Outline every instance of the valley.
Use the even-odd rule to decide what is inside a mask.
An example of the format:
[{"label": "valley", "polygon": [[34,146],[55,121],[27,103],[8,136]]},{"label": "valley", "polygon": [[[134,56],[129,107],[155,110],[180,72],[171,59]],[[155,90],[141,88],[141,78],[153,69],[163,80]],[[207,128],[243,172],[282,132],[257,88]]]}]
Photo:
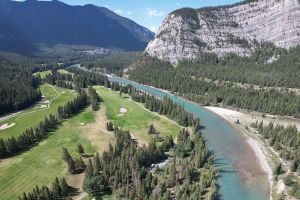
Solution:
[{"label": "valley", "polygon": [[216,1],[141,1],[137,3],[126,1],[107,1],[28,0],[22,1],[0,0],[0,200],[156,200],[300,200],[300,0],[225,0],[223,5]]}]

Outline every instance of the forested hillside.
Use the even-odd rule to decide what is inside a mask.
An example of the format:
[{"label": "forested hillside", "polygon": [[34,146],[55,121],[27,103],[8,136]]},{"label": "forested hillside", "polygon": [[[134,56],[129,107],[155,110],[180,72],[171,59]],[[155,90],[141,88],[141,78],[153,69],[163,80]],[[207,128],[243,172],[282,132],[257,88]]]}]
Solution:
[{"label": "forested hillside", "polygon": [[19,56],[12,54],[1,53],[0,56],[0,95],[0,115],[13,111],[20,110],[29,106],[41,99],[41,93],[36,89],[39,82],[37,78],[32,76],[32,71],[34,64],[33,60],[25,57]]},{"label": "forested hillside", "polygon": [[[244,83],[255,84],[263,86],[275,86],[300,88],[300,69],[299,56],[300,46],[288,52],[277,50],[279,49],[262,48],[255,54],[256,56],[249,58],[241,58],[233,54],[221,59],[212,54],[208,54],[198,61],[185,61],[180,63],[178,67],[173,67],[170,63],[145,55],[141,56],[138,61],[131,65],[129,75],[131,80],[172,91],[188,99],[204,105],[219,105],[258,111],[259,112],[300,117],[300,96],[284,89],[278,90],[277,88],[269,89],[250,87],[239,87],[234,83]],[[268,64],[266,59],[276,52],[281,55],[278,60]],[[217,84],[213,81],[216,79],[223,84]]]}]

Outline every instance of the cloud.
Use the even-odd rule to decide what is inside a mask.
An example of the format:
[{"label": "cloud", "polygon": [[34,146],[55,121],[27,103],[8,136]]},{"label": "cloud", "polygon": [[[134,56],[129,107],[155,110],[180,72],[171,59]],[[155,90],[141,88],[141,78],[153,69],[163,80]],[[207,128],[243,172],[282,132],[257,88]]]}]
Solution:
[{"label": "cloud", "polygon": [[127,11],[126,14],[128,15],[132,15],[133,12],[131,11]]},{"label": "cloud", "polygon": [[151,17],[155,17],[164,16],[165,14],[165,12],[163,11],[159,11],[155,9],[148,8],[146,9],[147,11],[147,15]]},{"label": "cloud", "polygon": [[120,15],[124,13],[123,10],[118,9],[117,8],[114,12]]},{"label": "cloud", "polygon": [[176,5],[176,6],[180,6],[182,4],[177,2]]},{"label": "cloud", "polygon": [[148,29],[155,33],[159,30],[158,29],[157,26],[151,26],[149,27],[148,28]]}]

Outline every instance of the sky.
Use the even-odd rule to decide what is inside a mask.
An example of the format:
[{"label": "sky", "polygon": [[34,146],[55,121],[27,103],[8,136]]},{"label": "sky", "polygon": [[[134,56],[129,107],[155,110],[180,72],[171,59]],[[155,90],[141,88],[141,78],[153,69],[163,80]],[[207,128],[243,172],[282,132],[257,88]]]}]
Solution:
[{"label": "sky", "polygon": [[59,0],[68,4],[73,5],[79,5],[92,4],[103,7],[106,7],[120,15],[131,19],[137,23],[149,29],[154,32],[156,32],[166,15],[174,10],[184,7],[188,7],[197,8],[209,6],[223,5],[235,3],[242,0]]}]

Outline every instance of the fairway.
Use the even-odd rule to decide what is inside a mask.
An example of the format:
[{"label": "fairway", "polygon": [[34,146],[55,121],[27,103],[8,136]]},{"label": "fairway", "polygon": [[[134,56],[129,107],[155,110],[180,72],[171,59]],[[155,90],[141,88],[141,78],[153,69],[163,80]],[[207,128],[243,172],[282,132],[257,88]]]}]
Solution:
[{"label": "fairway", "polygon": [[[151,136],[147,133],[149,125],[153,123],[159,132],[163,135],[172,134],[175,138],[181,127],[175,123],[163,117],[148,111],[140,104],[133,102],[117,93],[107,89],[96,87],[104,101],[101,103],[99,111],[92,111],[91,107],[86,108],[83,112],[63,122],[59,127],[37,146],[22,154],[11,158],[0,161],[0,199],[11,200],[15,199],[24,192],[30,192],[35,185],[48,185],[53,182],[56,176],[60,177],[65,176],[71,185],[77,186],[81,184],[82,180],[68,174],[65,162],[62,159],[62,148],[66,146],[73,157],[78,157],[76,150],[77,144],[82,144],[87,153],[103,152],[108,147],[109,143],[114,144],[114,138],[113,133],[107,131],[105,125],[107,121],[107,117],[120,127],[132,131],[133,136],[147,144],[151,140]],[[44,85],[44,91],[50,97],[55,97],[55,95],[50,89],[49,85]],[[120,107],[126,108],[127,112],[120,116]],[[59,92],[66,89],[56,88]],[[110,195],[105,198],[110,200]]]},{"label": "fairway", "polygon": [[95,121],[96,114],[90,108],[66,121],[53,133],[49,134],[49,137],[39,144],[39,146],[33,147],[30,151],[26,152],[21,155],[6,159],[0,161],[0,195],[1,199],[10,200],[17,199],[18,195],[25,191],[31,191],[36,184],[40,186],[44,184],[48,185],[50,183],[54,180],[56,176],[66,176],[67,172],[66,165],[62,159],[62,148],[67,147],[72,156],[77,157],[76,148],[77,144],[81,143],[87,153],[94,153],[96,148],[92,146],[87,134],[88,134],[85,130],[85,126],[80,126],[83,120],[87,127]]},{"label": "fairway", "polygon": [[[152,137],[148,133],[148,129],[151,124],[154,124],[155,128],[164,136],[168,135],[172,135],[174,139],[175,139],[181,128],[179,125],[163,116],[160,116],[145,109],[142,105],[137,103],[133,101],[128,97],[120,96],[118,92],[112,91],[103,87],[95,87],[100,94],[107,111],[107,118],[112,121],[114,125],[119,127],[123,129],[129,130],[135,137],[141,140],[146,143],[150,141]],[[124,108],[127,110],[125,113],[121,113],[119,109]]]},{"label": "fairway", "polygon": [[39,87],[41,91],[43,96],[45,97],[45,101],[51,101],[50,109],[48,106],[48,103],[42,104],[39,103],[30,108],[23,110],[18,116],[2,121],[0,121],[0,125],[5,124],[5,123],[9,124],[16,123],[13,127],[0,131],[0,138],[6,139],[12,137],[12,136],[16,137],[22,134],[27,128],[36,127],[44,118],[50,114],[55,114],[59,106],[65,104],[74,98],[76,94],[72,90],[56,87],[48,84],[44,84]]},{"label": "fairway", "polygon": [[[46,70],[48,71],[37,72],[33,74],[35,76],[40,75],[40,76],[42,79],[46,77],[47,75],[52,74],[51,70]],[[63,69],[60,69],[56,71],[60,72],[58,73],[65,74],[73,74]]]}]

